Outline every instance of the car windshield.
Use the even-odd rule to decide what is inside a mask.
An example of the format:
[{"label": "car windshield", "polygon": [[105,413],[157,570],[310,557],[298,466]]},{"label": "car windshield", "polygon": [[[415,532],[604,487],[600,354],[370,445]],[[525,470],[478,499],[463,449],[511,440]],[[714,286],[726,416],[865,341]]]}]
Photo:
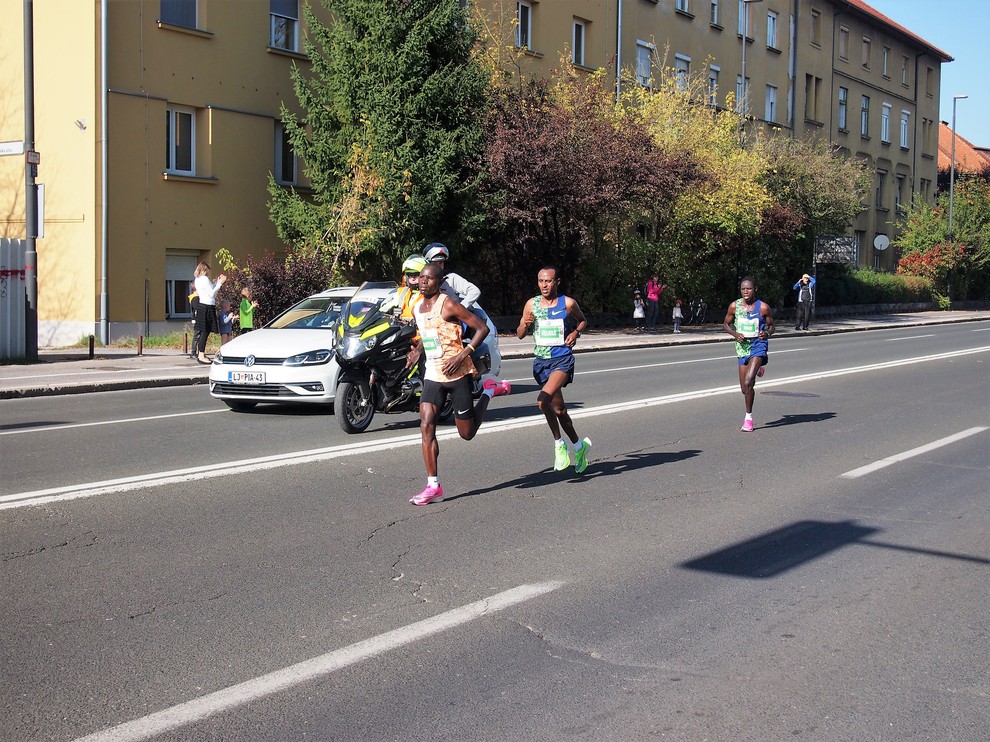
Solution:
[{"label": "car windshield", "polygon": [[347,299],[339,297],[311,297],[295,305],[273,320],[267,327],[274,329],[328,329],[332,327],[339,317],[341,308]]}]

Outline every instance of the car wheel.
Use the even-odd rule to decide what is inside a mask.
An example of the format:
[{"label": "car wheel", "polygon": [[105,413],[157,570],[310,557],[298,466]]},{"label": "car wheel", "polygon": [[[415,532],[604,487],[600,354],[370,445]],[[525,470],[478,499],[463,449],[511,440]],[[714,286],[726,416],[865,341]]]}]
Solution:
[{"label": "car wheel", "polygon": [[370,424],[373,418],[375,410],[370,388],[367,383],[362,381],[357,383],[353,382],[340,382],[337,387],[334,400],[334,413],[338,423],[342,430],[349,434],[364,432]]},{"label": "car wheel", "polygon": [[229,400],[223,400],[226,405],[233,411],[238,412],[246,412],[252,410],[258,403],[253,401]]}]

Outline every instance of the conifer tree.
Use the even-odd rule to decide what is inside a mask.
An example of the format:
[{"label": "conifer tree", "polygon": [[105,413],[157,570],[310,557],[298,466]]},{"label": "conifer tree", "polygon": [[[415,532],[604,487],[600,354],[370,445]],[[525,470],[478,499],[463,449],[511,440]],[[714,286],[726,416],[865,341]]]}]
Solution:
[{"label": "conifer tree", "polygon": [[333,21],[322,25],[308,5],[303,8],[309,32],[305,47],[312,64],[309,72],[295,67],[291,78],[303,113],[298,117],[282,106],[283,127],[314,189],[310,196],[269,181],[270,213],[281,237],[298,251],[320,250],[330,254],[343,275],[357,278],[394,273],[402,257],[433,240],[447,240],[457,232],[473,204],[473,166],[481,146],[487,75],[472,58],[476,35],[457,0],[322,0]]}]

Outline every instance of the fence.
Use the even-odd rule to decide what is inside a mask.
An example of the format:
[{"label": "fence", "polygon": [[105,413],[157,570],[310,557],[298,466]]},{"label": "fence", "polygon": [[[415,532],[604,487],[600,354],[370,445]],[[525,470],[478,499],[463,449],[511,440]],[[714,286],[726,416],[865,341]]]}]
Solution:
[{"label": "fence", "polygon": [[26,292],[24,260],[26,249],[26,241],[0,238],[0,360],[16,358],[23,358],[26,354]]}]

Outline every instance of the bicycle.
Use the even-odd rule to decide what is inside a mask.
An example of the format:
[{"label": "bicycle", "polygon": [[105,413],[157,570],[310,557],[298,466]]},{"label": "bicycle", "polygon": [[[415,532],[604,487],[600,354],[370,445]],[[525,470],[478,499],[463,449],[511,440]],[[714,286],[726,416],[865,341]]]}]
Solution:
[{"label": "bicycle", "polygon": [[689,302],[682,324],[686,325],[697,324],[704,324],[707,317],[707,303],[702,299],[696,299]]}]

